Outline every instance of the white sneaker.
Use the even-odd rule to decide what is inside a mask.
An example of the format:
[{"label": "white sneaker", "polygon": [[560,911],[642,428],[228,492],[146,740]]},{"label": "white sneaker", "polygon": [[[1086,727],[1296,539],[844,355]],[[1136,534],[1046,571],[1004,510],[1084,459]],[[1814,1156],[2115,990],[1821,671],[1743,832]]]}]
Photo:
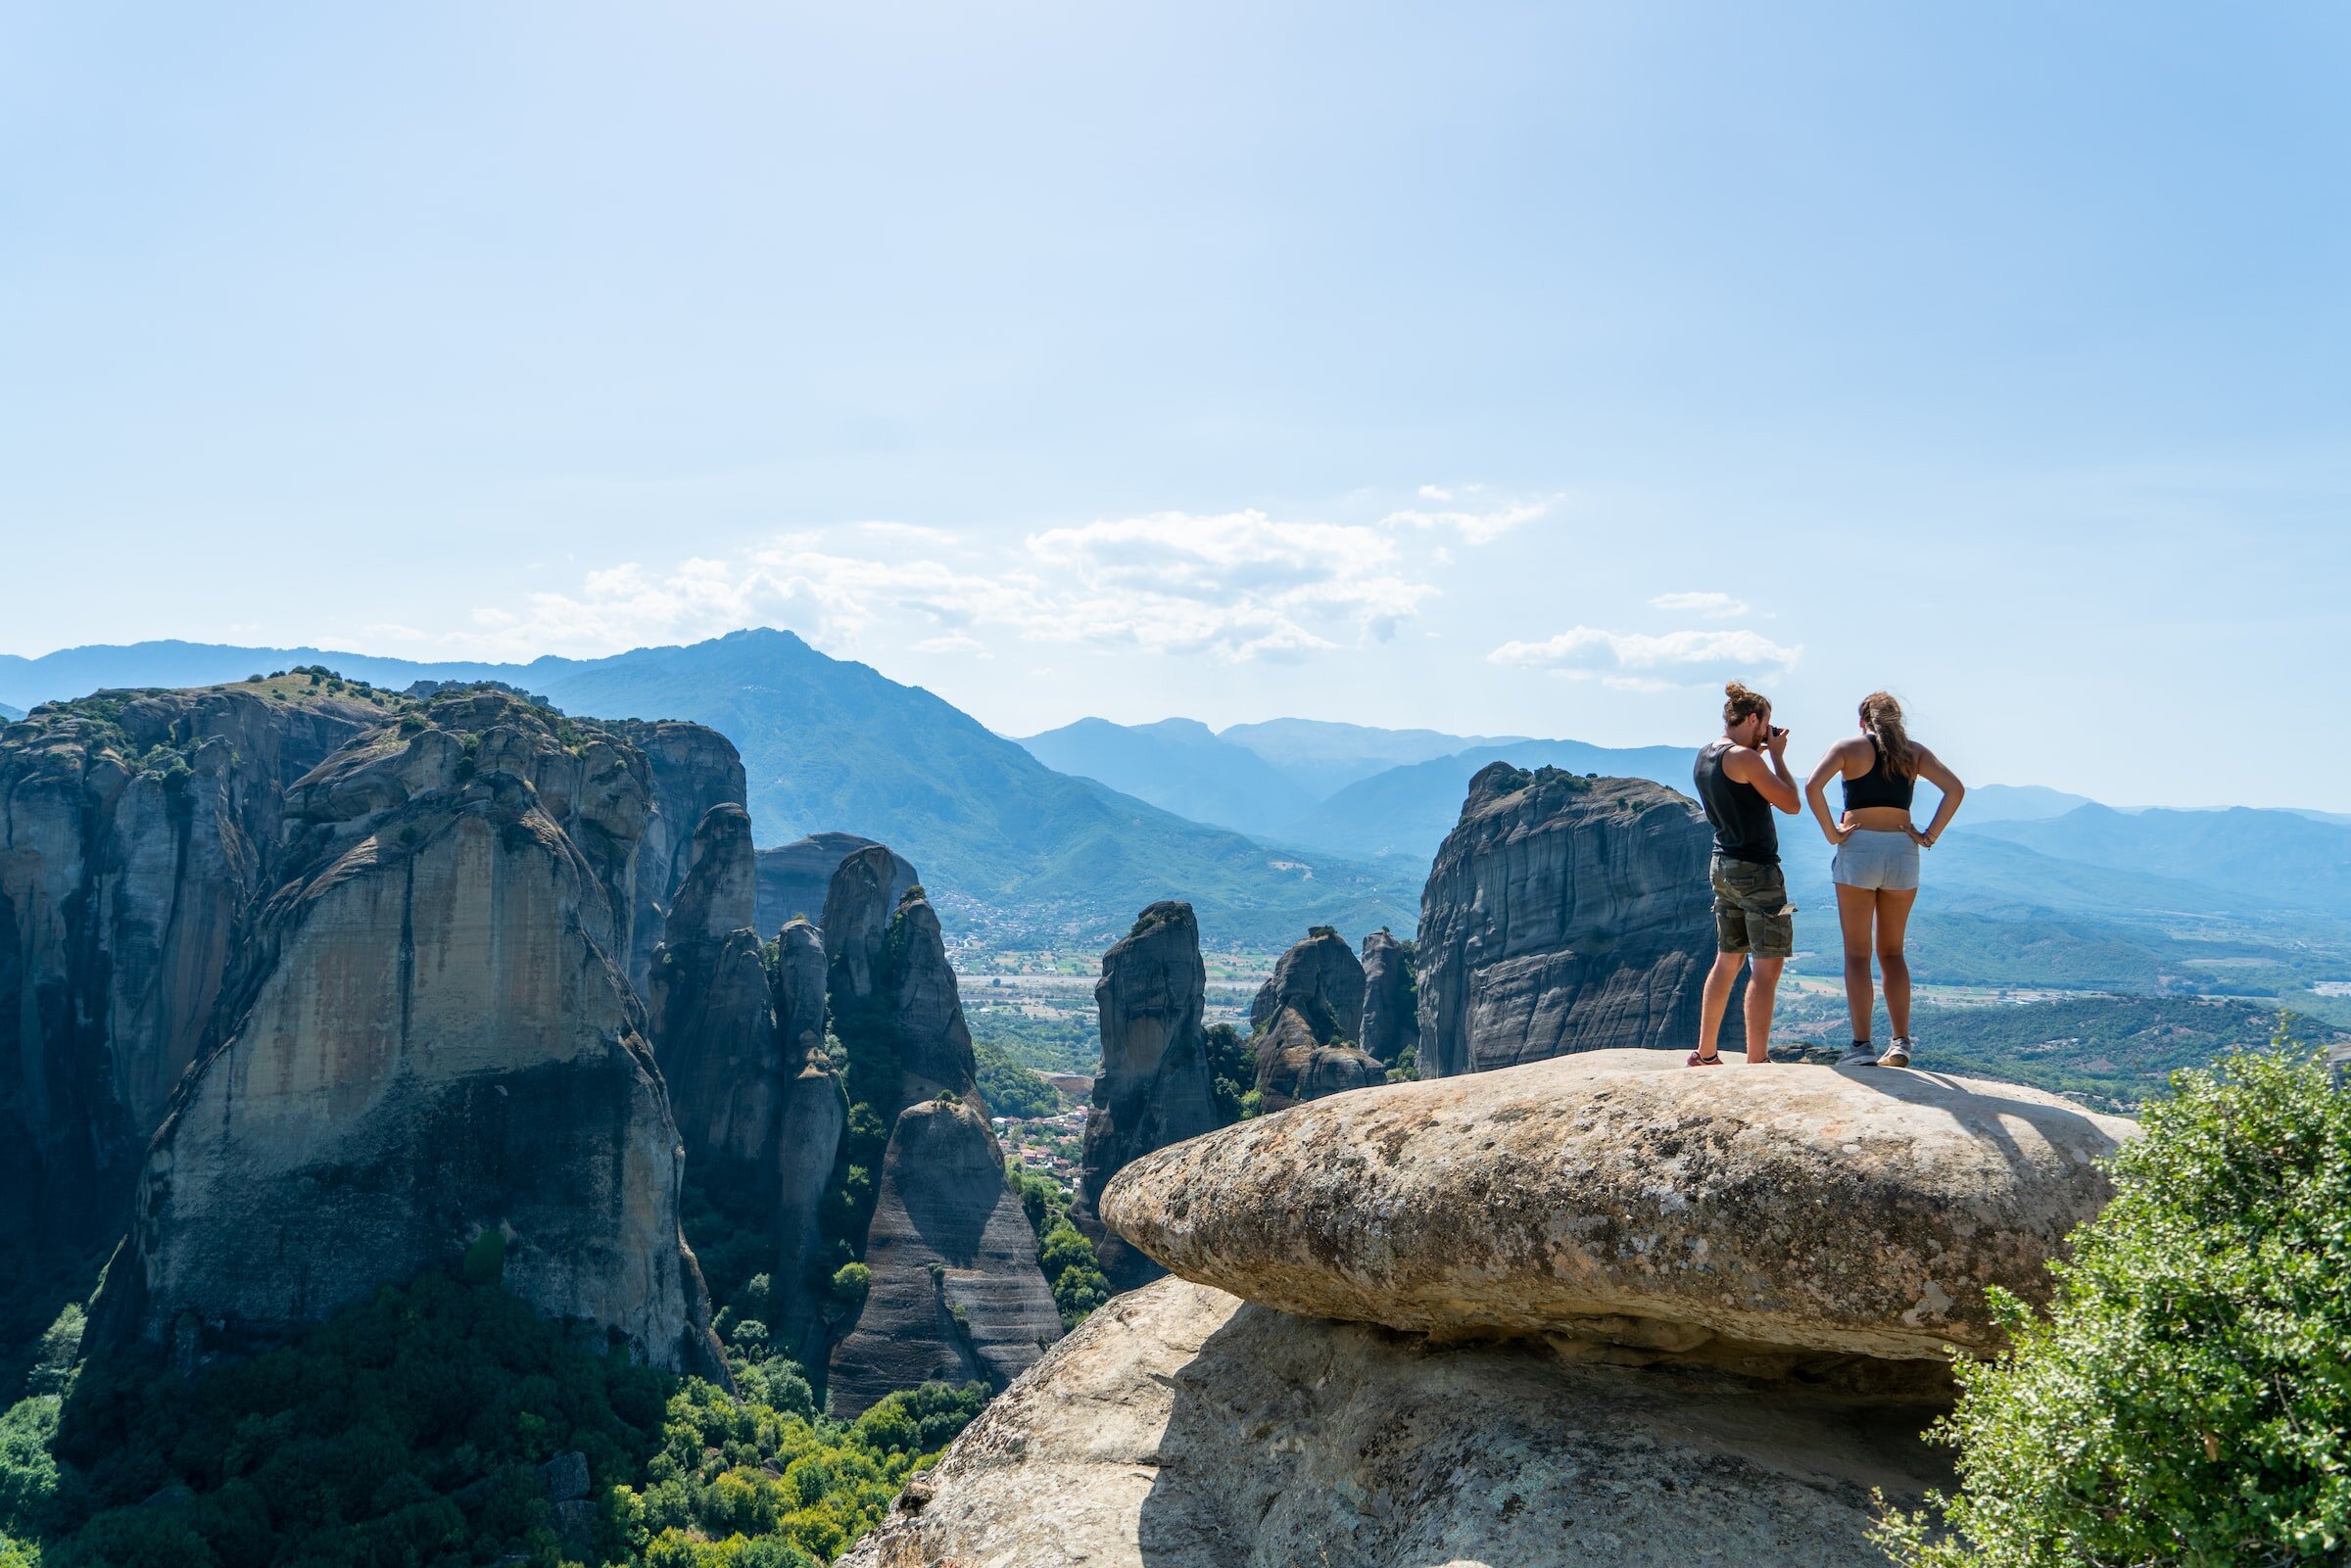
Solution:
[{"label": "white sneaker", "polygon": [[1880,1064],[1881,1059],[1870,1042],[1858,1041],[1850,1044],[1837,1062],[1837,1066],[1872,1066]]},{"label": "white sneaker", "polygon": [[1907,1068],[1910,1058],[1909,1044],[1907,1040],[1897,1036],[1885,1054],[1878,1059],[1877,1065],[1893,1068]]}]

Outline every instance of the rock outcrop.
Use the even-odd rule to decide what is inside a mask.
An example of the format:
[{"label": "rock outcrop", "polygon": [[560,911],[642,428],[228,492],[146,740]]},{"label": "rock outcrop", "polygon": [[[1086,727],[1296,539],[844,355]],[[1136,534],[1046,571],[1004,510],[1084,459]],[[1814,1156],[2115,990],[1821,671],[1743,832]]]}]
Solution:
[{"label": "rock outcrop", "polygon": [[1172,1271],[1287,1310],[1445,1336],[1573,1334],[1660,1351],[1942,1360],[1946,1345],[1983,1353],[1997,1343],[1984,1288],[1994,1283],[2029,1301],[2046,1300],[2045,1262],[2109,1195],[2099,1161],[2135,1128],[2034,1089],[1935,1074],[1777,1065],[1705,1073],[1680,1071],[1669,1052],[1607,1051],[1334,1099],[1179,1145],[1130,1164],[1103,1196],[1103,1219]]},{"label": "rock outcrop", "polygon": [[804,1363],[822,1363],[828,1347],[821,1342],[827,1321],[822,1261],[828,1248],[819,1216],[842,1145],[847,1109],[838,1069],[827,1054],[825,1042],[825,958],[820,932],[806,920],[792,920],[780,930],[772,1002],[786,1076],[776,1142],[778,1258],[773,1273],[776,1321],[770,1324],[780,1350]]},{"label": "rock outcrop", "polygon": [[129,1248],[112,1268],[98,1316],[112,1337],[234,1345],[264,1339],[482,1245],[502,1253],[505,1284],[546,1313],[622,1338],[657,1364],[717,1372],[700,1277],[678,1228],[680,1140],[624,974],[631,867],[649,807],[645,757],[604,731],[565,724],[504,693],[474,690],[434,697],[420,715],[354,739],[289,789],[286,879],[259,914],[222,1002],[223,1036],[179,1085],[141,1174]]},{"label": "rock outcrop", "polygon": [[359,689],[307,689],[249,684],[183,691],[105,691],[74,702],[47,704],[0,734],[0,1250],[22,1261],[42,1249],[90,1250],[120,1234],[137,1166],[179,1076],[201,1052],[251,904],[270,887],[280,848],[286,787],[355,736],[390,720],[379,699]]},{"label": "rock outcrop", "polygon": [[1385,1067],[1356,1045],[1363,1032],[1366,986],[1364,967],[1347,944],[1331,927],[1318,927],[1285,953],[1253,1000],[1250,1014],[1257,1087],[1263,1112],[1271,1114],[1295,1104],[1385,1081]]},{"label": "rock outcrop", "polygon": [[[853,833],[827,831],[757,852],[756,927],[763,933],[774,932],[792,918],[820,919],[833,877],[848,854],[876,846],[875,841]],[[920,880],[912,863],[893,853],[888,900],[889,906]]]},{"label": "rock outcrop", "polygon": [[1284,1006],[1300,1012],[1320,1040],[1361,1041],[1366,998],[1366,978],[1363,964],[1333,928],[1319,926],[1282,955],[1274,971],[1253,998],[1250,1014],[1252,1029],[1264,1028]]},{"label": "rock outcrop", "polygon": [[1073,1204],[1073,1220],[1094,1245],[1098,1260],[1116,1289],[1130,1289],[1158,1276],[1157,1266],[1101,1224],[1095,1209],[1102,1191],[1113,1174],[1139,1156],[1217,1127],[1219,1119],[1202,1031],[1206,978],[1196,919],[1188,903],[1162,900],[1143,910],[1128,935],[1106,951],[1095,990],[1103,1062],[1093,1083],[1079,1189]]},{"label": "rock outcrop", "polygon": [[[1474,777],[1459,823],[1437,853],[1424,890],[1417,943],[1420,1077],[1451,1075],[1598,1048],[1690,1046],[1696,1042],[1701,990],[1714,951],[1707,863],[1712,841],[1700,808],[1686,797],[1648,781],[1589,779],[1546,767],[1530,773],[1497,762]],[[1725,1024],[1727,1044],[1741,1039],[1736,997]]]},{"label": "rock outcrop", "polygon": [[855,1326],[833,1353],[830,1389],[834,1408],[844,1413],[860,1412],[892,1391],[936,1379],[957,1384],[977,1379],[1000,1390],[1035,1360],[1062,1332],[1057,1308],[1036,1262],[1034,1232],[1005,1178],[1001,1151],[983,1114],[957,1099],[936,1099],[909,1106],[895,1118],[865,1254],[872,1285]]},{"label": "rock outcrop", "polygon": [[1383,927],[1366,936],[1361,956],[1365,987],[1361,1048],[1386,1067],[1394,1067],[1409,1057],[1416,1060],[1418,1038],[1417,988],[1413,948]]},{"label": "rock outcrop", "polygon": [[[646,756],[651,786],[651,809],[640,841],[633,874],[634,916],[628,973],[642,994],[648,986],[652,950],[668,937],[670,904],[687,878],[695,859],[694,836],[709,810],[723,804],[744,809],[747,801],[745,771],[735,746],[724,736],[701,725],[675,721],[619,721],[604,726]],[[751,910],[746,903],[738,926],[753,926]]]},{"label": "rock outcrop", "polygon": [[1610,1051],[1322,1100],[1172,1146],[1128,1164],[1103,1195],[1103,1219],[1179,1274],[1101,1307],[970,1426],[845,1562],[851,1568],[939,1568],[983,1562],[1036,1568],[1281,1568],[1327,1561],[1380,1568],[1742,1562],[1771,1568],[1875,1563],[1873,1492],[1905,1508],[1949,1480],[1945,1457],[1919,1437],[1951,1397],[1943,1345],[1993,1348],[1985,1286],[2045,1297],[2045,1259],[2106,1195],[2095,1162],[2135,1129],[2026,1089],[1920,1073],[1785,1066],[1685,1073],[1669,1052]]},{"label": "rock outcrop", "polygon": [[712,806],[696,831],[689,872],[672,899],[665,923],[666,938],[653,951],[646,996],[653,1044],[690,1160],[727,1171],[727,1179],[765,1182],[779,1166],[784,1105],[797,1063],[787,1059],[761,942],[752,927],[752,853],[748,816],[738,804]]},{"label": "rock outcrop", "polygon": [[[910,1366],[961,1366],[1000,1387],[1060,1334],[1059,1317],[1035,1256],[1035,1239],[1009,1180],[977,1085],[974,1054],[936,915],[917,885],[891,899],[896,856],[876,844],[845,857],[828,888],[822,931],[832,1025],[847,1057],[841,1073],[851,1112],[842,1159],[855,1160],[861,1108],[889,1129],[863,1255],[872,1276],[865,1306],[831,1352],[829,1378],[835,1408],[852,1415],[887,1393]],[[941,1294],[948,1274],[959,1281],[952,1295]]]},{"label": "rock outcrop", "polygon": [[1634,1373],[1509,1344],[1436,1348],[1367,1326],[1294,1317],[1174,1278],[1103,1306],[968,1427],[934,1471],[912,1480],[888,1522],[843,1559],[842,1568],[957,1568],[970,1563],[1054,1568],[1286,1568],[1328,1563],[1357,1568],[1553,1568],[1586,1564],[1655,1568],[1720,1563],[1774,1568],[1858,1568],[1882,1559],[1867,1541],[1874,1487],[1911,1507],[1929,1485],[1950,1485],[1940,1454],[1918,1440],[1922,1414],[1788,1384],[1758,1387],[1699,1368],[1653,1368]]}]

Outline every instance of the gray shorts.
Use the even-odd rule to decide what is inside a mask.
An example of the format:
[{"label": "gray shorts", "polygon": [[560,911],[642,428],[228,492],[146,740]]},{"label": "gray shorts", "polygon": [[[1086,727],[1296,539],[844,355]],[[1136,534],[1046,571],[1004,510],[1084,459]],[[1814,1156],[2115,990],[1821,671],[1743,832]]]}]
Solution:
[{"label": "gray shorts", "polygon": [[1866,890],[1916,890],[1920,883],[1920,848],[1907,832],[1857,829],[1837,848],[1832,867],[1832,879],[1837,884]]}]

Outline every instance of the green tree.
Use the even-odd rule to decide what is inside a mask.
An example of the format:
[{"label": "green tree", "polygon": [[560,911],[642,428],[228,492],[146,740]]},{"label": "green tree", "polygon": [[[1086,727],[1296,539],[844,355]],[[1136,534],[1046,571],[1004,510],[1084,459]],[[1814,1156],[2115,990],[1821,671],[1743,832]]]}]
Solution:
[{"label": "green tree", "polygon": [[2281,1038],[2272,1048],[2173,1074],[2171,1095],[2145,1106],[2142,1134],[2113,1158],[2114,1201],[2076,1232],[2046,1318],[1997,1295],[2010,1345],[1995,1360],[1959,1366],[1960,1401],[1932,1435],[1957,1448],[1958,1494],[1931,1496],[1929,1513],[1889,1515],[1879,1533],[1891,1558],[1914,1568],[2101,1568],[2110,1563],[2210,1568],[2344,1562],[2351,1549],[2351,1094],[2335,1087],[2326,1064]]}]

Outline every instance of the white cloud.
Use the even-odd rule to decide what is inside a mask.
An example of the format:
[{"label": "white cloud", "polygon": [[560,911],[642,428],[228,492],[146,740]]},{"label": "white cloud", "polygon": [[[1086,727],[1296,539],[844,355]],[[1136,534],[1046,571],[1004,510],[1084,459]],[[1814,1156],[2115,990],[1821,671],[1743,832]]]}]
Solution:
[{"label": "white cloud", "polygon": [[[1413,528],[1418,530],[1453,529],[1466,544],[1473,546],[1488,544],[1503,534],[1545,515],[1549,509],[1545,502],[1525,502],[1503,505],[1484,512],[1461,510],[1429,511],[1406,509],[1393,512],[1383,519],[1384,526]],[[1429,487],[1423,487],[1422,496],[1431,499]]]},{"label": "white cloud", "polygon": [[1434,485],[1424,484],[1418,488],[1417,494],[1420,499],[1440,502],[1450,502],[1454,498],[1451,492]]},{"label": "white cloud", "polygon": [[1687,630],[1658,635],[1621,633],[1579,626],[1539,642],[1512,641],[1490,652],[1489,662],[1510,666],[1550,670],[1574,679],[1596,679],[1618,689],[1655,690],[1671,687],[1703,685],[1740,675],[1784,675],[1795,667],[1802,648],[1783,645],[1747,630]]},{"label": "white cloud", "polygon": [[961,543],[961,536],[951,530],[888,520],[870,520],[853,524],[856,530],[871,537],[901,540],[937,546],[953,546]]},{"label": "white cloud", "polygon": [[[444,639],[451,646],[495,656],[605,651],[652,642],[699,640],[748,625],[788,625],[830,651],[847,651],[888,636],[924,652],[981,652],[983,629],[1001,628],[1026,641],[1210,655],[1229,662],[1282,661],[1392,636],[1437,590],[1409,571],[1393,533],[1377,527],[1278,519],[1255,510],[1222,514],[1159,513],[1037,531],[991,570],[965,569],[926,555],[879,555],[851,546],[823,547],[811,534],[785,535],[732,561],[692,558],[660,571],[633,561],[590,572],[572,593],[532,593],[519,610],[476,609],[473,630]],[[906,524],[856,524],[848,533],[910,545],[954,536]]]},{"label": "white cloud", "polygon": [[1745,601],[1719,592],[1685,592],[1660,594],[1649,600],[1652,607],[1670,612],[1699,614],[1713,619],[1727,619],[1745,616],[1751,613],[1751,606]]}]

